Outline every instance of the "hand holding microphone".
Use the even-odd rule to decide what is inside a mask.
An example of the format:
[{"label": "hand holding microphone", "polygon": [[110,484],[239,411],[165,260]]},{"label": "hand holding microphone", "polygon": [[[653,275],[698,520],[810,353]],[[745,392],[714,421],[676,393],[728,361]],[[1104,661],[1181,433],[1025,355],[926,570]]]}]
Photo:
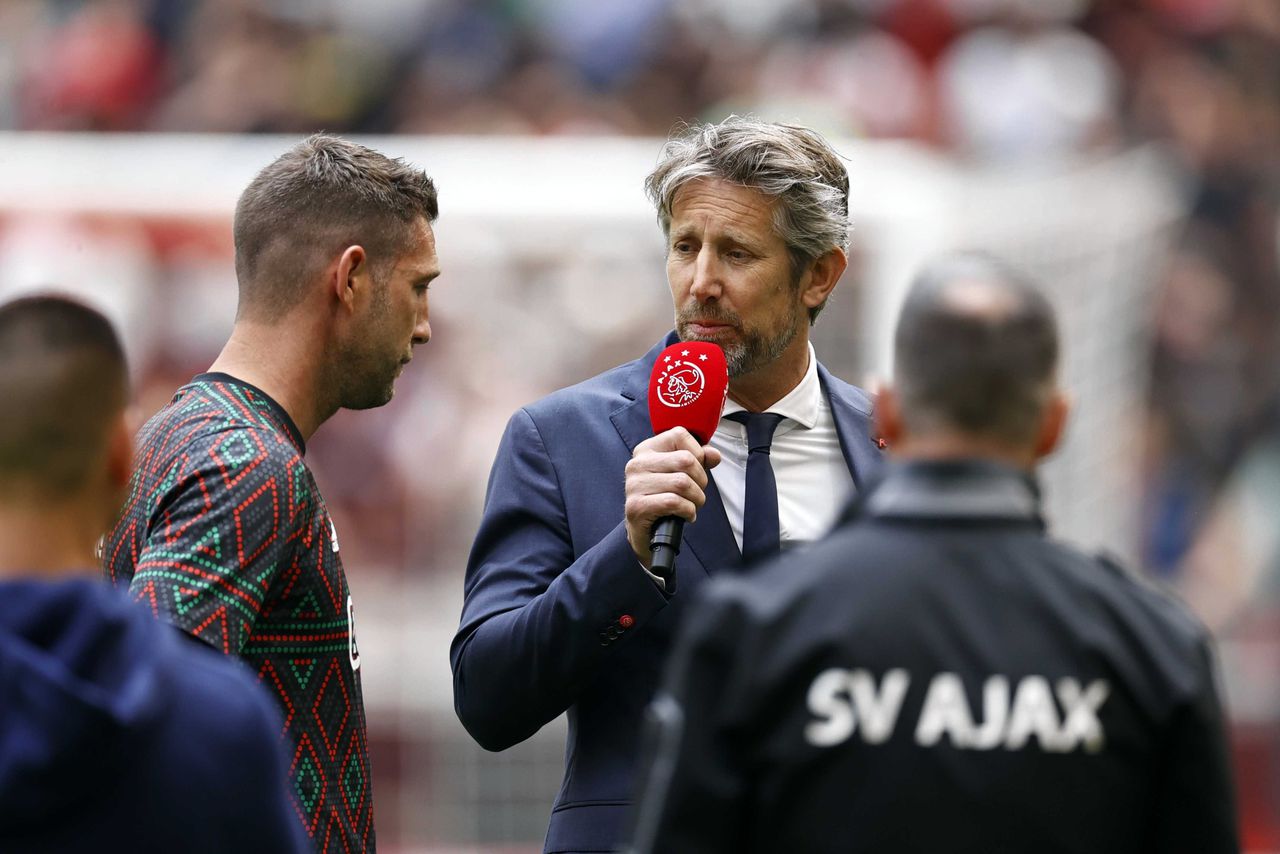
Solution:
[{"label": "hand holding microphone", "polygon": [[[705,502],[706,470],[719,462],[719,452],[710,447],[700,445],[686,429],[678,426],[638,444],[625,470],[625,514],[628,539],[640,562],[660,577],[665,577],[671,565],[654,567],[653,540],[659,520],[695,521],[697,511]],[[679,531],[675,531],[675,544],[678,551]]]},{"label": "hand holding microphone", "polygon": [[708,470],[720,462],[719,452],[707,445],[718,424],[727,392],[728,376],[723,352],[717,345],[704,342],[681,342],[664,349],[655,363],[649,387],[650,420],[657,435],[637,445],[625,472],[625,514],[628,539],[639,560],[659,577],[669,578],[680,547],[683,525],[696,519],[697,509],[704,504]]}]

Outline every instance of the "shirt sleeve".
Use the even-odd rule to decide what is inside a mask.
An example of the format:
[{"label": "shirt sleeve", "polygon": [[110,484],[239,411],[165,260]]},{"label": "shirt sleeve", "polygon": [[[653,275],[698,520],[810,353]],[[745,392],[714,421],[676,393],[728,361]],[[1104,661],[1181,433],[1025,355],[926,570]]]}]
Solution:
[{"label": "shirt sleeve", "polygon": [[280,444],[263,438],[258,431],[243,429],[215,434],[195,444],[177,460],[164,488],[157,493],[130,585],[130,594],[150,607],[153,613],[226,654],[240,654],[261,612],[272,580],[293,552],[294,531],[305,529],[300,518],[310,504],[298,492],[307,479],[298,476],[302,458]]}]

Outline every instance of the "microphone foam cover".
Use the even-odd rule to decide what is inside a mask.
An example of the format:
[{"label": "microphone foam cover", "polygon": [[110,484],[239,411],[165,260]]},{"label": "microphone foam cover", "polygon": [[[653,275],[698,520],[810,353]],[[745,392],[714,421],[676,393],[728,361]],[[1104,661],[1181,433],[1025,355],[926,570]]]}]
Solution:
[{"label": "microphone foam cover", "polygon": [[680,426],[684,427],[702,444],[708,443],[718,424],[727,394],[728,378],[726,361],[722,349],[714,343],[692,341],[676,343],[664,349],[655,362],[649,385],[649,413],[655,434]]}]

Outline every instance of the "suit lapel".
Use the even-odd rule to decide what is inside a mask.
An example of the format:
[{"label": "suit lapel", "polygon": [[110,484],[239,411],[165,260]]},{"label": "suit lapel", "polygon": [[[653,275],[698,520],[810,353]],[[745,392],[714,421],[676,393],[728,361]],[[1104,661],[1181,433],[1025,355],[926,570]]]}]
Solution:
[{"label": "suit lapel", "polygon": [[619,387],[621,397],[620,406],[610,414],[610,418],[630,454],[638,444],[653,435],[647,404],[648,399],[647,388],[653,365],[661,351],[675,340],[675,333],[671,332],[642,357],[634,362],[623,377]]},{"label": "suit lapel", "polygon": [[[683,534],[684,544],[696,557],[704,573],[711,574],[722,568],[739,565],[741,556],[717,488],[712,477],[706,491],[706,503],[698,512],[697,522],[685,526]],[[676,340],[674,331],[636,362],[622,384],[623,405],[609,416],[630,454],[639,443],[653,436],[648,409],[647,387],[653,364],[661,350]],[[687,565],[688,559],[683,551],[677,559],[677,568]]]},{"label": "suit lapel", "polygon": [[712,471],[706,491],[706,503],[698,512],[697,522],[684,528],[684,541],[698,557],[705,571],[709,574],[728,567],[735,567],[742,563],[741,553],[729,522]]},{"label": "suit lapel", "polygon": [[818,373],[823,391],[830,403],[843,455],[852,477],[856,489],[861,491],[876,474],[883,464],[883,457],[874,440],[869,410],[859,406],[852,395],[843,394],[838,381],[819,362]]}]

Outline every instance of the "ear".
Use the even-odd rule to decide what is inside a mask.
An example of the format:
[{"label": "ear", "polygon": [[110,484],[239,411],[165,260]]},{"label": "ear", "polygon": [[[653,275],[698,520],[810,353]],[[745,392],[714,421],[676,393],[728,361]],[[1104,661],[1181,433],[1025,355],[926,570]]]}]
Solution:
[{"label": "ear", "polygon": [[899,403],[895,392],[891,386],[885,384],[880,387],[877,392],[873,409],[873,416],[876,435],[890,447],[894,446],[900,439],[903,433],[903,425]]},{"label": "ear", "polygon": [[807,282],[802,278],[802,301],[807,308],[815,308],[823,304],[827,299],[848,266],[848,258],[843,250],[837,248],[829,251],[815,260],[806,274]]},{"label": "ear", "polygon": [[1034,451],[1036,460],[1044,458],[1057,448],[1065,432],[1065,427],[1070,410],[1069,399],[1060,391],[1055,389],[1042,416]]},{"label": "ear", "polygon": [[369,262],[366,251],[359,245],[351,245],[344,250],[338,260],[331,285],[336,299],[350,310],[355,308],[356,301],[369,277]]},{"label": "ear", "polygon": [[130,412],[122,412],[111,429],[106,449],[107,477],[112,488],[121,491],[126,489],[132,476],[134,457],[134,446]]}]

